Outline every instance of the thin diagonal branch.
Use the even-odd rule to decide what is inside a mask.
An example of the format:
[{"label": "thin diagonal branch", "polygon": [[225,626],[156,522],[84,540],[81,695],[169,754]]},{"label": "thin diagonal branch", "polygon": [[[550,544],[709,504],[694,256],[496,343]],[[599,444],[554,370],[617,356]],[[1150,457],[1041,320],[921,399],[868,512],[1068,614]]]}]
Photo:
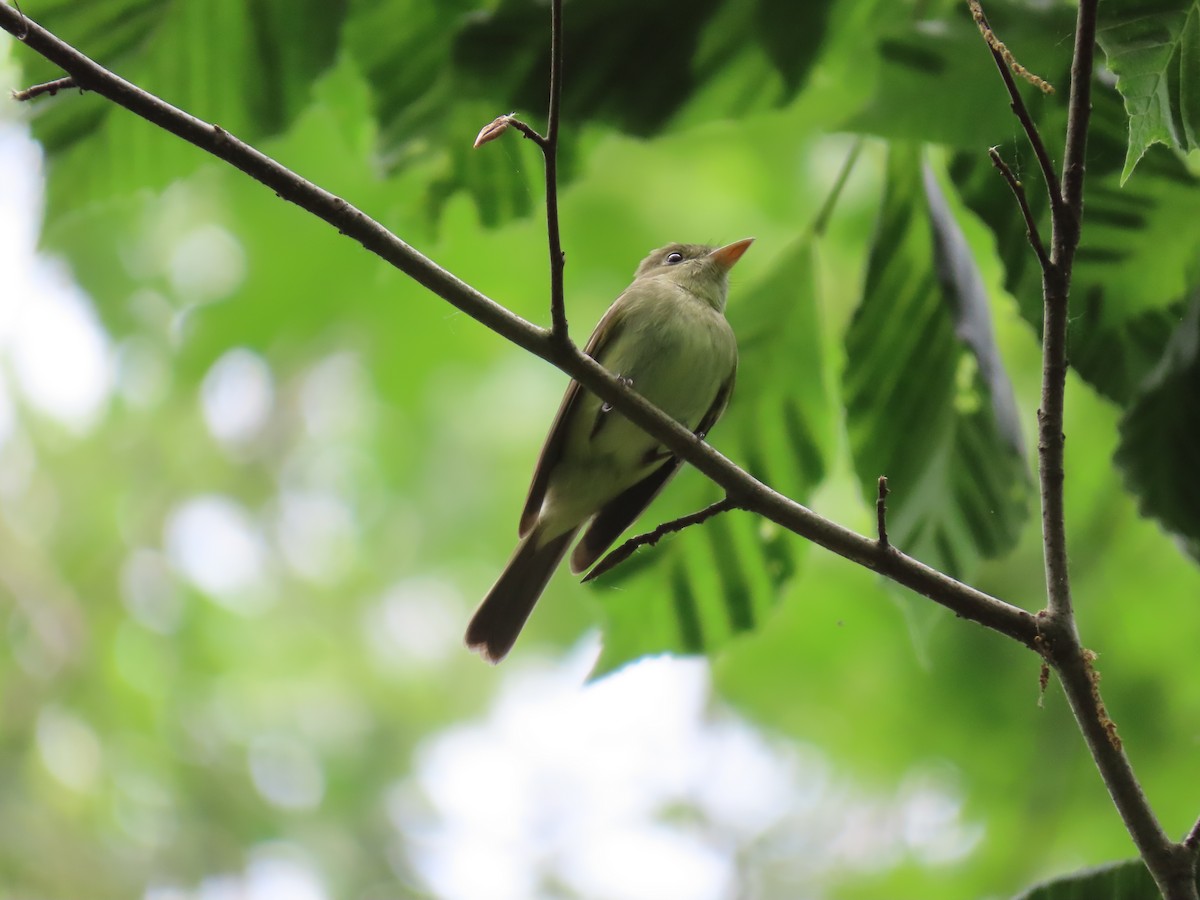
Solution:
[{"label": "thin diagonal branch", "polygon": [[1020,123],[1033,150],[1044,178],[1052,210],[1056,211],[1062,203],[1059,180],[1046,147],[1021,95],[1005,55],[997,49],[998,40],[995,36],[978,0],[967,0],[973,16],[989,48],[1009,95],[1011,108]]},{"label": "thin diagonal branch", "polygon": [[582,581],[588,582],[609,571],[626,560],[643,546],[653,546],[666,535],[676,533],[695,525],[701,524],[722,513],[735,509],[741,508],[739,503],[727,496],[703,509],[659,525],[651,531],[631,538],[605,556]]},{"label": "thin diagonal branch", "polygon": [[46,83],[35,85],[25,89],[12,91],[12,98],[22,103],[43,95],[55,96],[58,92],[75,86],[74,78],[64,77]]},{"label": "thin diagonal branch", "polygon": [[1018,204],[1026,224],[1027,238],[1037,257],[1043,273],[1049,268],[1049,258],[1027,199],[1023,185],[1000,155],[996,147],[989,148],[989,155],[993,163],[1011,190]]},{"label": "thin diagonal branch", "polygon": [[440,267],[346,201],[309,182],[217,126],[203,122],[118,77],[31,21],[25,29],[21,15],[0,3],[0,27],[16,36],[24,32],[26,45],[73,76],[79,86],[96,93],[238,168],[282,197],[312,213],[491,330],[563,371],[733,496],[741,498],[742,506],[805,538],[941,604],[958,615],[1006,635],[1033,649],[1038,637],[1038,623],[1032,614],[954,579],[902,553],[880,551],[875,540],[857,534],[770,489],[656,407],[590,357],[572,345],[555,340],[550,331],[523,320]]}]

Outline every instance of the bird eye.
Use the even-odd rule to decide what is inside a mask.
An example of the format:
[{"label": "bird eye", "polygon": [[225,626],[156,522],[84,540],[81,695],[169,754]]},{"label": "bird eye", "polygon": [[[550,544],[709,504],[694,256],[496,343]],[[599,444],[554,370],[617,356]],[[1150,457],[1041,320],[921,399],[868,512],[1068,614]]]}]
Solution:
[{"label": "bird eye", "polygon": [[671,265],[677,264],[683,261],[684,258],[682,253],[675,251],[668,254],[665,259],[666,264]]}]

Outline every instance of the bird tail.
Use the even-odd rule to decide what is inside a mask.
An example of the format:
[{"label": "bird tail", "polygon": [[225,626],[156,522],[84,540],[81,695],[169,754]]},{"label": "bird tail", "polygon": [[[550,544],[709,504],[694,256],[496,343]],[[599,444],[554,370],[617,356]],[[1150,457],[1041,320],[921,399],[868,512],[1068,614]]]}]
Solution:
[{"label": "bird tail", "polygon": [[465,638],[468,647],[480,651],[491,663],[498,663],[507,655],[552,575],[564,556],[577,529],[573,529],[539,545],[540,534],[536,528],[521,541],[505,569],[479,606],[468,627]]}]

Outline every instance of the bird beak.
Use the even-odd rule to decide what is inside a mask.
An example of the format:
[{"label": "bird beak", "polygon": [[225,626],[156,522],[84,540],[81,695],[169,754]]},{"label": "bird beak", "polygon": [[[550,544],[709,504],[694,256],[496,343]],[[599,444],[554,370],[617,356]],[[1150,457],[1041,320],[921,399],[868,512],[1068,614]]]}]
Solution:
[{"label": "bird beak", "polygon": [[727,245],[713,251],[708,255],[727,271],[737,262],[753,242],[755,238],[747,238]]}]

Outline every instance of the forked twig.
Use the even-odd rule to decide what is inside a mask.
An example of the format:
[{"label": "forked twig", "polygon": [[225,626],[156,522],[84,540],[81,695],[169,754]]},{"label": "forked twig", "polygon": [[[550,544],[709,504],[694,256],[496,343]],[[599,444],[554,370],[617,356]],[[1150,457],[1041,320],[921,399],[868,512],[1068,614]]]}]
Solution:
[{"label": "forked twig", "polygon": [[588,582],[609,571],[626,560],[641,547],[654,545],[665,536],[705,522],[719,514],[735,509],[742,508],[739,503],[727,497],[703,509],[657,526],[654,530],[629,539],[619,547],[609,553],[594,567],[582,581]]}]

